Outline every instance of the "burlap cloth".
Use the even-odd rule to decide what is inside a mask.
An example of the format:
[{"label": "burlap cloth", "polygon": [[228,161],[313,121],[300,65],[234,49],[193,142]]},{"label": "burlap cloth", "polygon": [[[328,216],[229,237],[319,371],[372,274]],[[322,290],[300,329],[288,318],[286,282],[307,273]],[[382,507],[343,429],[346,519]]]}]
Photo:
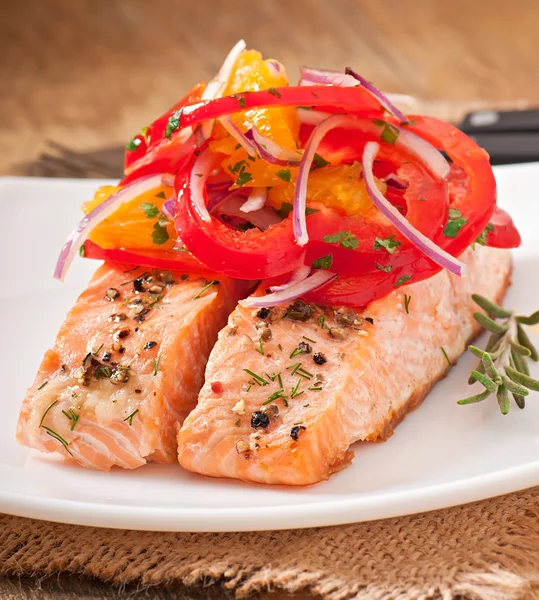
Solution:
[{"label": "burlap cloth", "polygon": [[60,572],[80,573],[118,584],[138,583],[143,586],[177,583],[187,587],[217,583],[242,598],[263,590],[308,591],[327,600],[367,599],[371,600],[451,598],[506,600],[539,597],[539,492],[537,488],[468,505],[417,515],[337,527],[300,530],[218,534],[145,532],[102,529],[52,523],[4,515],[0,519],[0,574],[52,574]]},{"label": "burlap cloth", "polygon": [[[161,584],[195,587],[218,584],[241,598],[266,590],[305,591],[328,600],[367,599],[371,600],[468,599],[509,600],[539,598],[539,492],[538,488],[459,507],[406,517],[328,528],[250,533],[204,534],[139,532],[81,527],[0,515],[0,575],[47,575],[59,573],[80,573],[120,585],[134,583],[143,587]],[[121,165],[121,150],[84,155],[56,146],[53,154],[44,154],[31,170],[32,174],[63,176],[110,176],[111,155]]]}]

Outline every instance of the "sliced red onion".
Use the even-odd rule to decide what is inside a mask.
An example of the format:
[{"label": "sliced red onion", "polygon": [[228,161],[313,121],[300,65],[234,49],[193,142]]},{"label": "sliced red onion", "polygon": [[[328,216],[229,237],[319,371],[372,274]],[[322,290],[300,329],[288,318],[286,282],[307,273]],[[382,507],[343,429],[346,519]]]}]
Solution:
[{"label": "sliced red onion", "polygon": [[303,108],[298,107],[297,110],[298,117],[300,122],[304,124],[317,125],[322,121],[333,115],[330,113]]},{"label": "sliced red onion", "polygon": [[251,296],[239,302],[241,306],[259,308],[273,306],[290,302],[328,283],[336,278],[336,274],[322,270],[317,270],[309,277],[280,291],[261,296]]},{"label": "sliced red onion", "polygon": [[272,140],[260,134],[255,127],[245,133],[247,139],[257,151],[261,158],[272,164],[287,166],[300,163],[302,153],[297,150],[291,150],[281,146]]},{"label": "sliced red onion", "polygon": [[[294,198],[293,225],[295,238],[298,245],[303,246],[308,242],[308,237],[305,214],[308,177],[316,151],[325,135],[334,128],[343,127],[358,129],[365,132],[379,135],[379,128],[369,119],[358,119],[352,116],[343,114],[336,114],[319,123],[312,132],[305,146],[303,155],[299,167]],[[444,179],[448,176],[450,168],[444,157],[429,143],[408,131],[395,126],[398,132],[395,142],[396,146],[404,148],[422,162],[432,173],[436,177]]]},{"label": "sliced red onion", "polygon": [[81,246],[87,240],[90,233],[99,223],[113,214],[123,204],[129,202],[144,193],[162,185],[163,174],[155,174],[140,178],[122,188],[108,198],[87,214],[83,218],[69,236],[62,248],[55,267],[54,277],[62,282],[74,258],[78,253]]},{"label": "sliced red onion", "polygon": [[[195,139],[195,143],[197,148],[201,148],[204,144],[206,140],[203,133],[202,129],[202,125],[198,125],[200,126],[196,127],[194,135]],[[210,134],[211,136],[211,132],[210,130]]]},{"label": "sliced red onion", "polygon": [[228,196],[235,194],[240,194],[245,195],[245,189],[229,190],[231,183],[227,183],[221,184],[214,186],[207,186],[208,199],[207,208],[211,214],[223,200],[224,201]]},{"label": "sliced red onion", "polygon": [[211,218],[206,205],[207,193],[206,185],[207,179],[214,167],[216,160],[216,156],[206,147],[199,155],[194,163],[190,176],[190,194],[193,207],[203,221],[210,222]]},{"label": "sliced red onion", "polygon": [[417,247],[428,257],[442,267],[457,275],[462,276],[464,264],[439,247],[435,243],[412,226],[409,222],[384,196],[377,187],[373,171],[374,161],[380,147],[377,142],[368,142],[365,147],[363,155],[363,173],[367,191],[372,201],[387,219],[413,244]]},{"label": "sliced red onion", "polygon": [[259,210],[264,207],[267,199],[267,188],[253,188],[247,200],[241,206],[241,211],[244,213],[250,213]]},{"label": "sliced red onion", "polygon": [[400,111],[390,100],[385,94],[365,78],[353,70],[349,67],[346,67],[345,73],[360,82],[363,87],[384,106],[388,112],[392,113],[402,124],[408,120],[405,114]]},{"label": "sliced red onion", "polygon": [[245,199],[236,193],[231,195],[219,204],[219,213],[225,215],[238,217],[248,221],[258,228],[264,231],[271,226],[280,222],[281,218],[272,208],[264,207],[258,210],[246,213],[241,209]]},{"label": "sliced red onion", "polygon": [[[209,82],[202,95],[200,100],[212,100],[222,95],[227,85],[236,62],[241,53],[246,49],[245,41],[241,39],[234,46],[226,57],[215,78]],[[202,124],[201,129],[201,133],[204,140],[208,139],[211,135],[213,127],[213,119]]]},{"label": "sliced red onion", "polygon": [[299,84],[300,86],[317,85],[332,85],[340,87],[359,87],[360,83],[355,78],[348,74],[336,71],[328,70],[323,70],[302,66],[300,69],[301,78]]},{"label": "sliced red onion", "polygon": [[400,178],[395,174],[388,174],[383,180],[386,184],[395,188],[396,189],[403,190],[408,188],[407,182]]},{"label": "sliced red onion", "polygon": [[240,129],[229,115],[227,115],[218,119],[221,124],[234,139],[247,151],[250,156],[256,156],[256,151],[253,145],[246,135]]},{"label": "sliced red onion", "polygon": [[175,216],[176,205],[175,200],[172,198],[167,200],[163,203],[161,211],[163,215],[168,220],[174,220]]},{"label": "sliced red onion", "polygon": [[284,75],[285,73],[285,69],[283,65],[278,61],[274,59],[269,59],[265,61],[265,62],[271,72],[273,76],[277,76]]},{"label": "sliced red onion", "polygon": [[271,292],[275,292],[282,291],[287,289],[291,286],[296,284],[304,280],[309,276],[311,269],[309,266],[305,265],[300,267],[291,273],[290,279],[287,283],[280,285],[270,287]]}]

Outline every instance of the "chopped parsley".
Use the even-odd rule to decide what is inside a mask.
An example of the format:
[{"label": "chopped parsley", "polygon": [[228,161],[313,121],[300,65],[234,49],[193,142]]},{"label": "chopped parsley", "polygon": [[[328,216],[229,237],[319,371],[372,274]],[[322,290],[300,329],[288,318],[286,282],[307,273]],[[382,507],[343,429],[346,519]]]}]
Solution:
[{"label": "chopped parsley", "polygon": [[137,409],[134,411],[124,419],[123,418],[124,423],[126,421],[128,421],[130,426],[132,426],[132,422],[133,418],[139,411],[139,409]]},{"label": "chopped parsley", "polygon": [[491,231],[496,231],[496,227],[491,223],[488,223],[487,225],[481,234],[477,237],[476,242],[480,244],[481,245],[485,246],[487,242],[488,233]]},{"label": "chopped parsley", "polygon": [[240,174],[235,182],[238,187],[242,187],[243,186],[250,181],[251,181],[252,177],[251,173],[247,171],[245,171],[241,173]]},{"label": "chopped parsley", "polygon": [[281,98],[281,94],[275,87],[271,87],[266,91],[271,94],[278,98]]},{"label": "chopped parsley", "polygon": [[[280,209],[274,209],[280,217],[284,219],[287,218],[293,209],[293,205],[288,202],[282,202]],[[306,207],[305,213],[307,217],[308,216],[317,212],[320,212],[316,209]]]},{"label": "chopped parsley", "polygon": [[232,167],[228,167],[231,173],[234,174],[240,171],[241,167],[245,165],[246,165],[246,163],[245,159],[239,161]]},{"label": "chopped parsley", "polygon": [[164,191],[161,191],[156,194],[155,193],[155,197],[162,199],[166,199],[166,195],[165,195]]},{"label": "chopped parsley", "polygon": [[139,147],[142,142],[142,140],[137,136],[136,136],[130,140],[126,145],[126,149],[130,151],[134,151]]},{"label": "chopped parsley", "polygon": [[153,225],[152,239],[154,244],[161,245],[165,244],[169,240],[169,236],[166,225],[164,226],[159,220]]},{"label": "chopped parsley", "polygon": [[375,239],[374,250],[382,249],[382,248],[386,250],[389,254],[394,254],[397,247],[401,245],[400,241],[394,239],[396,235],[392,235],[383,239],[376,237]]},{"label": "chopped parsley", "polygon": [[180,128],[180,121],[182,113],[183,113],[184,107],[182,107],[178,110],[174,111],[168,120],[164,134],[166,138],[170,139],[173,133]]},{"label": "chopped parsley", "polygon": [[237,95],[238,94],[231,94],[230,97],[237,99],[239,103],[240,108],[246,107],[245,106],[245,97]]},{"label": "chopped parsley", "polygon": [[81,257],[85,257],[85,250],[84,245],[81,245],[79,248],[79,256]]},{"label": "chopped parsley", "polygon": [[312,268],[324,270],[329,270],[331,266],[333,261],[333,257],[331,253],[327,255],[313,261],[312,264]]},{"label": "chopped parsley", "polygon": [[456,238],[459,232],[466,223],[467,223],[468,219],[463,217],[457,217],[459,218],[450,219],[445,226],[443,230],[443,236],[450,238]]},{"label": "chopped parsley", "polygon": [[395,145],[397,139],[399,135],[399,131],[398,127],[387,122],[382,120],[373,120],[373,123],[377,126],[382,128],[381,137],[381,141],[393,145]]},{"label": "chopped parsley", "polygon": [[349,231],[342,231],[335,234],[327,235],[323,237],[323,241],[327,243],[338,243],[344,248],[352,249],[356,249],[359,245],[359,240]]},{"label": "chopped parsley", "polygon": [[376,266],[377,269],[387,273],[389,273],[392,271],[393,267],[392,265],[383,266],[383,265],[377,263]]},{"label": "chopped parsley", "polygon": [[315,168],[322,168],[326,166],[330,165],[330,163],[317,153],[315,153],[313,159],[313,164]]},{"label": "chopped parsley", "polygon": [[286,182],[290,182],[291,180],[291,173],[290,169],[280,169],[280,170],[276,172],[276,176],[282,180]]},{"label": "chopped parsley", "polygon": [[139,206],[148,218],[154,218],[159,214],[159,210],[155,204],[147,202],[144,203]]},{"label": "chopped parsley", "polygon": [[411,275],[403,275],[396,281],[395,286],[396,287],[398,287],[404,284],[409,281],[412,277]]}]

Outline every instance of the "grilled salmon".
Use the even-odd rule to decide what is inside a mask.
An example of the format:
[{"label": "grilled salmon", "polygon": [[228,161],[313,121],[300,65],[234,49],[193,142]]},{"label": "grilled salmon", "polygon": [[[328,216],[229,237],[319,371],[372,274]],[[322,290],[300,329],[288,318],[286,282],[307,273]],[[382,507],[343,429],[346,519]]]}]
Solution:
[{"label": "grilled salmon", "polygon": [[208,361],[205,381],[196,407],[185,420],[178,435],[178,456],[180,464],[187,470],[215,477],[226,477],[271,484],[306,485],[322,481],[351,462],[353,454],[348,447],[358,440],[378,441],[386,439],[406,413],[419,404],[479,331],[470,295],[475,292],[500,301],[509,283],[511,263],[508,251],[478,246],[461,256],[467,267],[466,276],[460,279],[445,270],[425,281],[401,287],[359,312],[322,308],[296,300],[292,305],[254,310],[238,306],[221,332]]},{"label": "grilled salmon", "polygon": [[17,439],[21,444],[46,452],[57,452],[85,467],[107,470],[114,465],[130,469],[138,467],[149,461],[171,462],[176,460],[176,441],[177,423],[181,423],[196,403],[207,358],[220,330],[239,299],[248,293],[252,284],[223,277],[209,281],[199,276],[169,272],[147,271],[140,267],[105,264],[98,269],[88,287],[80,296],[60,329],[54,347],[46,352],[33,385],[24,399],[18,422]]}]

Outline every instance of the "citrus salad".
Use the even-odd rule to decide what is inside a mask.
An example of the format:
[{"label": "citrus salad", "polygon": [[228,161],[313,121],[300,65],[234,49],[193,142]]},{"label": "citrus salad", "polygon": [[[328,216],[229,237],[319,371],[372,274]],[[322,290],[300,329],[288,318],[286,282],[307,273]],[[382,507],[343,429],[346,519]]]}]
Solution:
[{"label": "citrus salad", "polygon": [[206,85],[199,82],[188,94],[126,144],[124,177],[117,186],[103,186],[83,208],[85,215],[62,249],[54,275],[62,280],[76,254],[89,258],[188,272],[209,271],[239,279],[264,281],[258,292],[241,302],[244,306],[270,307],[301,297],[312,303],[334,306],[364,306],[403,285],[427,279],[443,269],[462,276],[463,266],[458,257],[473,243],[508,249],[520,245],[520,237],[509,215],[496,205],[496,184],[487,153],[456,127],[432,117],[403,114],[386,95],[349,67],[343,73],[302,67],[298,85],[290,85],[284,67],[275,59],[266,59],[240,41],[233,47],[215,78]]}]

